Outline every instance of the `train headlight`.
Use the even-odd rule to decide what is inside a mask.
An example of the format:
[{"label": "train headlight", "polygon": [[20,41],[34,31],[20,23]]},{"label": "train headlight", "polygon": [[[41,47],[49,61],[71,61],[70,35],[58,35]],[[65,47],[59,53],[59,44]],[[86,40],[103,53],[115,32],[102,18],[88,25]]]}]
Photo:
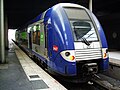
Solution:
[{"label": "train headlight", "polygon": [[70,52],[65,52],[65,55],[68,57],[70,54]]},{"label": "train headlight", "polygon": [[108,57],[108,49],[106,48],[102,48],[102,53],[103,59],[109,58]]},{"label": "train headlight", "polygon": [[62,57],[66,60],[70,62],[75,62],[75,51],[73,50],[65,50],[67,51],[63,51],[60,53]]}]

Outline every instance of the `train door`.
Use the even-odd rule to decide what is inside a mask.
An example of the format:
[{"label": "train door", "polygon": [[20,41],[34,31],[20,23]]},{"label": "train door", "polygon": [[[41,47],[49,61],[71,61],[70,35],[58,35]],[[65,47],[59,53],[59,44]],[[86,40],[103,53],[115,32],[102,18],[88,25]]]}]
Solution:
[{"label": "train door", "polygon": [[42,21],[40,25],[40,50],[42,55],[46,57],[44,58],[48,58],[48,54],[46,53],[48,53],[47,46],[47,31],[46,26],[43,21]]},{"label": "train door", "polygon": [[47,43],[48,39],[47,38],[48,36],[47,31],[46,22],[44,20],[44,16],[45,18],[46,11],[42,14],[40,22],[40,49],[43,56],[45,56],[46,60],[48,57],[48,51],[47,47],[48,47]]},{"label": "train door", "polygon": [[32,29],[33,27],[32,34],[32,50],[37,53],[40,54],[41,53],[40,50],[40,27],[39,23],[34,23]]}]

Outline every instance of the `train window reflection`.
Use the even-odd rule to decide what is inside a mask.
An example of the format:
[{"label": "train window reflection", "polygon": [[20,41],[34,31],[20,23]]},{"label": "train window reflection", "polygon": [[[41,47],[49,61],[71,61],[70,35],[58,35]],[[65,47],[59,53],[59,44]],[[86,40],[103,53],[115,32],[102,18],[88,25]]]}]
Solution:
[{"label": "train window reflection", "polygon": [[39,45],[40,45],[40,27],[41,26],[38,25],[34,26],[33,37],[33,43]]},{"label": "train window reflection", "polygon": [[87,41],[98,41],[98,38],[94,28],[91,21],[87,20],[89,21],[85,20],[72,20],[70,21],[72,28],[74,37],[74,41],[82,41],[84,37]]}]

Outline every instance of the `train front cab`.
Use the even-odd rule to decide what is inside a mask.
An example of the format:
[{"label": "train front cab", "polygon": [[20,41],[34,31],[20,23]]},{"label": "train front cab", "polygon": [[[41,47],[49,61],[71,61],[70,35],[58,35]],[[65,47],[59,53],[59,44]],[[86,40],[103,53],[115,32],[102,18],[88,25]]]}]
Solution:
[{"label": "train front cab", "polygon": [[102,70],[102,71],[107,69],[108,67],[108,59],[107,44],[105,36],[101,26],[93,14],[86,9],[77,5],[72,5],[76,7],[67,6],[61,5],[63,6],[57,6],[53,8],[55,8],[52,12],[51,18],[51,22],[53,25],[54,29],[53,36],[54,36],[52,44],[53,45],[53,49],[52,56],[53,54],[51,61],[54,63],[52,68],[58,72],[60,74],[67,76],[76,76],[79,74],[85,74],[96,73]]}]

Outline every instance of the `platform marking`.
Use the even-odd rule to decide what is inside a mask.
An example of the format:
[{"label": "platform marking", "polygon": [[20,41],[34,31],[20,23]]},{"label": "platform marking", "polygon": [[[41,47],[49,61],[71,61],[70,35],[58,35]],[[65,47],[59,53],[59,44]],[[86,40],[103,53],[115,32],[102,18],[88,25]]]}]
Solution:
[{"label": "platform marking", "polygon": [[[30,76],[39,76],[33,69],[31,66],[33,65],[34,67],[35,63],[33,61],[29,61],[29,58],[27,57],[25,57],[24,52],[22,55],[22,53],[19,48],[16,52],[16,49],[15,51],[22,66],[29,80],[30,81],[37,80],[41,80],[40,76],[39,78],[30,78]],[[19,50],[19,51],[18,52],[18,50]],[[31,64],[32,63],[34,64]]]},{"label": "platform marking", "polygon": [[[46,85],[48,85],[49,88],[42,89],[44,88],[41,89],[43,90],[68,90],[57,81],[53,78],[41,68],[27,56],[23,51],[19,49],[19,47],[15,45],[16,49],[15,50],[17,56],[25,72],[27,76],[31,83],[32,82],[39,80],[43,80],[44,81]],[[31,76],[35,77],[34,76],[37,78],[31,78]],[[42,90],[38,88],[38,89],[35,90]]]}]

